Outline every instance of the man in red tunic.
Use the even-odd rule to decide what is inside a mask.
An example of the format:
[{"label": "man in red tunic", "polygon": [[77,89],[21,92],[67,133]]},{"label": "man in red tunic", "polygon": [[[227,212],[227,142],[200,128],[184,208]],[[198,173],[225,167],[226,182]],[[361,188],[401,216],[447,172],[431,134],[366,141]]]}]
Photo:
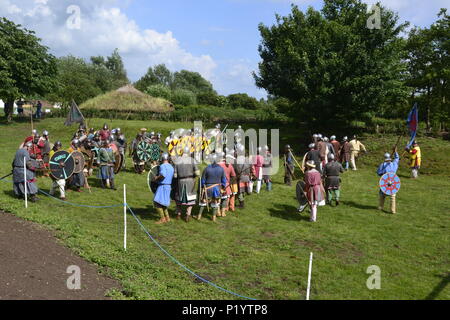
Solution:
[{"label": "man in red tunic", "polygon": [[111,133],[109,129],[107,124],[105,123],[102,130],[100,130],[99,135],[100,135],[100,139],[103,141],[109,140],[108,139],[111,135]]},{"label": "man in red tunic", "polygon": [[310,221],[315,222],[317,218],[317,207],[323,203],[325,199],[325,193],[324,188],[322,184],[321,174],[315,169],[316,167],[314,161],[308,161],[306,164],[307,170],[305,174],[304,180],[306,184],[306,193],[309,203],[311,207],[311,212]]},{"label": "man in red tunic", "polygon": [[232,165],[226,162],[226,156],[225,152],[220,154],[221,158],[221,162],[220,160],[219,165],[220,166],[224,169],[226,180],[226,187],[223,191],[222,196],[221,207],[219,210],[218,216],[221,217],[225,217],[228,210],[229,205],[229,201],[231,197],[233,194],[231,181],[235,179],[236,178],[236,174],[234,169]]}]

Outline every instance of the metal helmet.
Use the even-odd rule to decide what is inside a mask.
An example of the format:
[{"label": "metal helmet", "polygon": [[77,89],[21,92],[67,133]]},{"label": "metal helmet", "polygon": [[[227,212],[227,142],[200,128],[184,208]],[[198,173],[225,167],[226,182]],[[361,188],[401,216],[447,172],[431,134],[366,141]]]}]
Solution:
[{"label": "metal helmet", "polygon": [[56,141],[54,145],[54,147],[59,148],[63,147],[62,146],[62,145],[61,141]]},{"label": "metal helmet", "polygon": [[221,129],[221,124],[219,123],[214,127],[217,129]]},{"label": "metal helmet", "polygon": [[112,135],[116,134],[117,130],[116,129],[112,129],[111,132],[111,134],[114,134]]},{"label": "metal helmet", "polygon": [[240,126],[239,124],[238,129],[241,130],[242,128],[241,124]]},{"label": "metal helmet", "polygon": [[343,141],[348,141],[348,137],[346,135],[343,139]]},{"label": "metal helmet", "polygon": [[310,143],[312,144],[308,144],[310,145],[308,146],[310,149],[314,149],[315,148],[315,144],[314,143]]},{"label": "metal helmet", "polygon": [[318,134],[317,136],[320,140],[321,139],[323,138],[322,134]]},{"label": "metal helmet", "polygon": [[32,135],[37,135],[37,130],[35,129],[32,130]]},{"label": "metal helmet", "polygon": [[81,142],[77,139],[75,139],[72,141],[72,145],[78,147],[80,143]]},{"label": "metal helmet", "polygon": [[291,149],[291,146],[289,144],[284,147],[287,149]]},{"label": "metal helmet", "polygon": [[155,132],[153,130],[150,134],[150,136],[154,136],[155,134]]},{"label": "metal helmet", "polygon": [[29,148],[31,148],[33,145],[34,144],[30,141],[25,144],[25,146]]},{"label": "metal helmet", "polygon": [[328,154],[330,155],[328,156],[330,160],[335,160],[335,155],[331,153],[332,154]]},{"label": "metal helmet", "polygon": [[103,127],[103,130],[108,130],[108,128],[109,128],[107,124],[105,123]]},{"label": "metal helmet", "polygon": [[43,131],[43,136],[46,137],[49,135],[49,132],[46,130]]},{"label": "metal helmet", "polygon": [[262,147],[258,147],[257,150],[258,153],[261,153],[262,151]]},{"label": "metal helmet", "polygon": [[170,157],[168,153],[163,153],[161,156],[161,160],[164,161],[168,161]]},{"label": "metal helmet", "polygon": [[190,155],[191,151],[189,146],[185,146],[183,150],[183,155]]},{"label": "metal helmet", "polygon": [[217,163],[218,161],[218,155],[215,153],[214,153],[210,155],[210,161],[213,163]]},{"label": "metal helmet", "polygon": [[240,144],[239,143],[236,147],[236,149],[237,151],[242,153],[245,152],[245,148],[244,145]]},{"label": "metal helmet", "polygon": [[357,139],[357,135],[353,135],[353,139]]},{"label": "metal helmet", "polygon": [[116,140],[116,136],[113,134],[109,137],[108,141],[109,139],[111,142]]},{"label": "metal helmet", "polygon": [[330,138],[331,142],[332,141],[336,140],[336,136],[334,135],[333,134]]},{"label": "metal helmet", "polygon": [[313,138],[317,139],[318,138],[318,134],[313,134]]},{"label": "metal helmet", "polygon": [[116,131],[117,134],[120,134],[121,132],[121,128],[117,128]]},{"label": "metal helmet", "polygon": [[266,145],[265,144],[264,149],[265,151],[269,151],[269,147]]},{"label": "metal helmet", "polygon": [[385,153],[384,156],[385,161],[391,161],[392,159],[391,160],[391,155],[389,153]]},{"label": "metal helmet", "polygon": [[329,142],[329,141],[328,137],[324,137],[323,140],[325,142]]}]

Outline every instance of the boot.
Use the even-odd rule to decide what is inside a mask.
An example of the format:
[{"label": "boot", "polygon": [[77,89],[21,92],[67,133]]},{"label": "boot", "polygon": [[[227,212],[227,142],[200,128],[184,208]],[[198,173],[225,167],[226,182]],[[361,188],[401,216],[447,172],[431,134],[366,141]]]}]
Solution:
[{"label": "boot", "polygon": [[102,188],[105,189],[106,187],[106,180],[104,179],[100,180],[102,181]]},{"label": "boot", "polygon": [[156,210],[160,217],[160,220],[155,223],[158,224],[162,224],[166,223],[166,220],[164,214],[164,210],[161,208],[156,208]]},{"label": "boot", "polygon": [[266,186],[267,191],[272,191],[272,182],[269,181]]},{"label": "boot", "polygon": [[384,209],[384,205],[385,199],[384,195],[380,194],[379,197],[379,205],[378,209],[382,211]]},{"label": "boot", "polygon": [[392,195],[391,198],[391,213],[394,214],[396,213],[396,195]]},{"label": "boot", "polygon": [[186,223],[189,223],[190,219],[190,215],[187,215],[185,219]]},{"label": "boot", "polygon": [[110,185],[111,189],[116,190],[117,190],[114,183],[114,179],[111,179],[110,181]]}]

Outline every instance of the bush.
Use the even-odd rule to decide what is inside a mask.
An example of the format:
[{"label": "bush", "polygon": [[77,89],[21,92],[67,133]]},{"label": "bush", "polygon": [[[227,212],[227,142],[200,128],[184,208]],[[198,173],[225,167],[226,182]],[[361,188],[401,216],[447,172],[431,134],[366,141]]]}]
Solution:
[{"label": "bush", "polygon": [[161,84],[156,84],[154,85],[149,85],[145,91],[147,94],[156,98],[163,98],[170,101],[172,93],[169,87],[166,86]]},{"label": "bush", "polygon": [[185,106],[194,105],[197,103],[196,96],[192,91],[184,89],[176,89],[172,91],[171,98],[171,102],[176,105],[180,105]]}]

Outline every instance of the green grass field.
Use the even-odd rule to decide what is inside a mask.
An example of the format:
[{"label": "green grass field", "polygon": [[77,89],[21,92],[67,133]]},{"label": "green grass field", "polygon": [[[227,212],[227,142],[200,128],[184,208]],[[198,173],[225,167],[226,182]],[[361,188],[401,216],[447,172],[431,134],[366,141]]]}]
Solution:
[{"label": "green grass field", "polygon": [[[296,213],[295,187],[283,186],[283,169],[274,178],[274,190],[270,193],[263,189],[260,195],[247,196],[246,208],[219,220],[215,225],[208,216],[201,221],[176,221],[160,226],[154,223],[158,218],[152,206],[152,195],[147,188],[145,175],[139,176],[129,171],[120,173],[116,179],[117,191],[99,189],[99,181],[92,177],[89,181],[93,189],[92,194],[67,192],[68,202],[92,205],[108,205],[122,203],[122,185],[127,184],[128,202],[146,227],[162,246],[189,268],[220,286],[243,295],[259,299],[305,299],[307,280],[309,253],[314,253],[311,299],[450,299],[450,204],[449,195],[450,185],[448,159],[450,143],[432,138],[420,138],[423,155],[423,168],[419,180],[409,179],[409,169],[403,159],[399,173],[403,183],[397,201],[398,214],[393,215],[377,210],[378,178],[375,171],[385,152],[397,141],[396,137],[367,136],[362,139],[370,153],[360,159],[358,172],[348,172],[343,175],[341,203],[339,207],[319,207],[317,223],[310,223],[308,209],[302,214]],[[128,216],[128,251],[123,251],[123,208],[93,209],[73,207],[43,196],[39,202],[25,210],[23,201],[13,198],[11,183],[0,182],[0,208],[21,217],[41,224],[54,231],[62,243],[84,258],[97,264],[102,272],[120,281],[124,288],[108,293],[116,299],[234,299],[235,297],[200,282],[171,261],[151,242],[132,217]],[[31,131],[28,123],[8,125],[0,124],[0,138],[2,148],[0,158],[0,176],[10,172],[11,162],[18,146]],[[128,139],[134,137],[140,127],[145,127],[165,134],[176,128],[193,126],[188,123],[147,122],[133,121],[108,121],[111,127],[121,126]],[[40,130],[46,129],[50,131],[52,142],[60,138],[65,148],[76,127],[63,127],[64,119],[48,119],[34,125]],[[381,290],[370,290],[365,286],[369,275],[366,271],[371,264],[381,267]],[[297,146],[301,133],[281,129],[280,136],[289,138],[282,141]],[[46,192],[50,189],[50,178],[41,178],[37,185]],[[100,127],[105,120],[90,120],[89,126]],[[127,158],[127,166],[131,168],[131,160]],[[174,205],[169,210],[174,213]]]}]

